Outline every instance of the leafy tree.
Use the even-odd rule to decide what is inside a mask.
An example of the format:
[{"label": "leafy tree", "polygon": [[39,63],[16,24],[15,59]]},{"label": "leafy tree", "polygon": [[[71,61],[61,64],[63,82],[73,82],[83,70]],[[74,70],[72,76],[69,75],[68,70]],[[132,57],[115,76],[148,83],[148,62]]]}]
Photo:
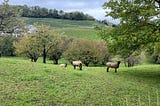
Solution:
[{"label": "leafy tree", "polygon": [[25,36],[20,39],[19,42],[14,44],[14,45],[16,49],[16,53],[19,54],[24,54],[28,57],[31,58],[32,61],[36,62],[39,56],[42,55],[43,57],[43,63],[46,63],[47,53],[48,55],[49,50],[59,42],[59,36],[58,38],[59,33],[55,31],[50,29],[48,26],[42,25],[40,26],[36,26],[36,32],[35,30],[32,34],[28,35]]},{"label": "leafy tree", "polygon": [[[19,8],[18,7],[14,8],[14,6],[11,6],[8,4],[9,0],[4,0],[2,5],[0,5],[0,37],[1,35],[0,42],[0,55],[3,56],[1,55],[8,56],[12,56],[14,55],[14,51],[13,42],[17,40],[16,36],[21,36],[24,32],[25,30],[24,26],[24,22],[17,17],[19,16],[21,12]],[[13,35],[15,36],[10,36]]]},{"label": "leafy tree", "polygon": [[25,5],[21,7],[23,11],[22,12],[21,16],[24,17],[28,17],[29,15],[29,10],[28,12],[29,8],[27,5]]},{"label": "leafy tree", "polygon": [[151,43],[160,42],[160,28],[159,24],[160,20],[158,19],[159,13],[159,8],[160,8],[158,0],[154,1],[156,0],[111,0],[108,2],[104,3],[103,7],[106,9],[110,9],[111,10],[107,12],[107,16],[110,16],[115,19],[119,19],[120,20],[120,24],[117,26],[109,30],[101,30],[100,33],[101,37],[106,40],[109,50],[113,53],[122,55],[125,58],[127,58],[135,52],[143,48]]},{"label": "leafy tree", "polygon": [[57,31],[53,30],[51,30],[48,26],[42,25],[40,26],[36,26],[37,30],[36,29],[35,36],[36,34],[35,38],[38,44],[41,45],[42,50],[43,62],[44,63],[46,63],[46,58],[48,53],[50,49],[56,45],[57,45],[57,44],[59,41],[59,35],[60,35]]},{"label": "leafy tree", "polygon": [[100,64],[105,65],[108,60],[109,60],[110,56],[107,50],[107,46],[105,42],[103,41],[97,41],[94,43],[93,41],[94,45],[93,43],[94,46],[92,46],[93,54],[93,58],[92,63],[95,64]]},{"label": "leafy tree", "polygon": [[24,28],[24,22],[20,19],[17,17],[20,16],[21,10],[18,8],[14,8],[14,7],[9,5],[8,2],[10,0],[4,0],[3,4],[1,5],[0,6],[0,32],[6,34],[21,34],[25,31],[23,30]]},{"label": "leafy tree", "polygon": [[26,56],[31,59],[32,62],[36,62],[37,60],[41,55],[41,48],[36,39],[35,40],[35,36],[34,34],[30,34],[25,36],[24,36],[20,38],[17,42],[14,42],[14,46],[16,49],[15,51],[17,55],[22,56]]},{"label": "leafy tree", "polygon": [[[45,18],[48,14],[48,9],[44,8],[41,8],[40,10],[40,14],[42,18]],[[37,12],[37,11],[36,10],[36,12]]]},{"label": "leafy tree", "polygon": [[58,61],[62,56],[69,46],[69,45],[72,41],[73,39],[65,37],[67,36],[62,36],[61,35],[60,40],[57,45],[53,46],[49,51],[48,56],[49,54],[49,59],[52,60],[53,60],[54,64],[58,64]]},{"label": "leafy tree", "polygon": [[76,60],[80,60],[87,66],[89,66],[90,63],[96,64],[101,63],[105,60],[103,60],[106,56],[106,54],[107,52],[105,43],[92,40],[82,39],[78,40],[73,41],[65,53],[65,58],[70,61]]},{"label": "leafy tree", "polygon": [[8,35],[0,37],[0,55],[3,56],[14,56],[15,55],[14,50],[15,52],[15,48],[13,46],[13,42],[17,40],[17,38],[15,36]]}]

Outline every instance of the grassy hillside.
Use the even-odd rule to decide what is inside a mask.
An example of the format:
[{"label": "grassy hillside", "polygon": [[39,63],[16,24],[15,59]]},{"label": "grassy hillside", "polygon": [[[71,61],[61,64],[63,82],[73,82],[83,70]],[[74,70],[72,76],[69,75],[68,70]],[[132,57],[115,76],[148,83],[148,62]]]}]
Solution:
[{"label": "grassy hillside", "polygon": [[104,67],[83,67],[83,71],[79,71],[78,69],[74,70],[72,66],[70,65],[65,69],[58,66],[59,65],[36,63],[31,63],[29,60],[20,58],[0,58],[0,106],[43,106],[41,105],[50,106],[48,105],[56,106],[54,105],[62,106],[66,105],[71,106],[128,106],[147,106],[150,102],[150,106],[156,106],[160,101],[159,94],[160,96],[160,65],[146,65],[138,66],[131,68],[125,68],[121,65],[119,69],[118,73],[114,73],[113,69],[107,74]]},{"label": "grassy hillside", "polygon": [[78,28],[76,27],[81,28],[81,27],[84,28],[92,28],[96,25],[104,26],[104,25],[98,22],[94,21],[82,20],[83,21],[71,20],[58,19],[48,18],[23,18],[26,22],[27,24],[31,24],[35,23],[48,25],[54,28],[64,28],[68,27],[67,28],[69,27],[74,28]]},{"label": "grassy hillside", "polygon": [[80,38],[95,39],[100,39],[100,37],[99,37],[94,29],[94,28],[96,25],[101,26],[105,27],[103,26],[105,25],[95,21],[90,21],[84,20],[84,21],[68,20],[59,19],[45,18],[23,18],[28,25],[33,25],[33,23],[36,23],[41,25],[42,24],[48,25],[53,28],[56,29],[64,34],[69,36],[72,37]]}]

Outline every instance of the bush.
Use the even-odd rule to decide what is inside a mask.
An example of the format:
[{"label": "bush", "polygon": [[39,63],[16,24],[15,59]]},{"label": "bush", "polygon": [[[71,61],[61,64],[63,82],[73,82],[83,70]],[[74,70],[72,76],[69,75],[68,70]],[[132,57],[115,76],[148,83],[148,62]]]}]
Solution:
[{"label": "bush", "polygon": [[102,41],[89,40],[85,39],[81,39],[73,41],[65,53],[65,55],[64,55],[67,60],[71,61],[76,60],[80,60],[87,66],[89,66],[90,63],[97,64],[101,64],[105,62],[108,56],[107,51],[106,44]]}]

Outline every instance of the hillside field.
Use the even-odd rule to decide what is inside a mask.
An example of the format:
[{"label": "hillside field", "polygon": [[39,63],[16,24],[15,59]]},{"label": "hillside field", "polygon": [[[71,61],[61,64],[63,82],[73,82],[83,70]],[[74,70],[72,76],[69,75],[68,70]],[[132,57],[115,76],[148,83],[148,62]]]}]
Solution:
[{"label": "hillside field", "polygon": [[45,25],[50,26],[50,27],[55,29],[61,33],[70,37],[78,38],[93,39],[99,40],[101,38],[97,35],[97,31],[93,28],[96,26],[104,27],[108,28],[110,27],[106,27],[104,24],[94,21],[89,21],[85,20],[81,21],[71,20],[58,19],[48,18],[22,18],[26,23],[28,25],[33,25],[34,23],[40,25],[44,24]]},{"label": "hillside field", "polygon": [[152,64],[136,66],[131,68],[126,68],[121,64],[117,74],[112,68],[108,74],[105,67],[87,67],[83,66],[83,71],[77,70],[79,69],[74,70],[72,66],[70,65],[65,69],[58,65],[54,65],[50,63],[45,64],[39,63],[41,62],[35,63],[30,62],[30,60],[21,58],[6,58],[2,57],[4,58],[0,58],[0,106],[65,106],[125,106],[158,106],[160,103],[160,65],[152,65]]}]

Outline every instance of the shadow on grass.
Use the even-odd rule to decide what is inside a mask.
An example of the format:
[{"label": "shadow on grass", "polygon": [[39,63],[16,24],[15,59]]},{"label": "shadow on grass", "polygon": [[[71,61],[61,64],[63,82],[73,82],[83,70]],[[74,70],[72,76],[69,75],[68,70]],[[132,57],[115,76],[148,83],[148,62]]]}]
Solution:
[{"label": "shadow on grass", "polygon": [[138,66],[130,68],[124,68],[125,71],[120,72],[120,76],[122,76],[129,80],[132,80],[133,79],[139,82],[140,82],[153,85],[154,86],[159,86],[160,88],[160,65],[157,65],[153,66],[148,66],[140,67]]}]

